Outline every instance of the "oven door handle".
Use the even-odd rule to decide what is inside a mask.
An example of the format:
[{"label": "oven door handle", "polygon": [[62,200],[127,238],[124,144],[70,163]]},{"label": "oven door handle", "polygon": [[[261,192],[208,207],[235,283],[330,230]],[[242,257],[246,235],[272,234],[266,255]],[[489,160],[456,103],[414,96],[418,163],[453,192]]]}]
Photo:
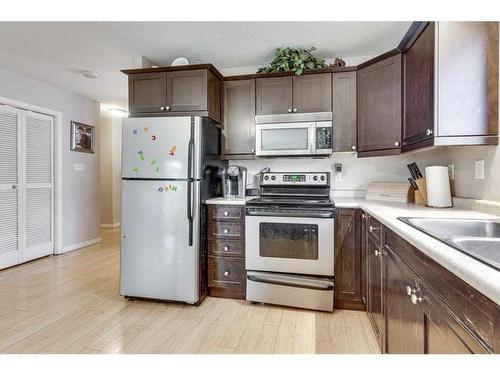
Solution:
[{"label": "oven door handle", "polygon": [[334,285],[333,281],[309,282],[311,283],[303,282],[286,281],[284,277],[270,278],[257,275],[249,273],[247,276],[248,280],[255,282],[278,285],[282,286],[295,287],[307,289],[326,291],[334,290]]}]

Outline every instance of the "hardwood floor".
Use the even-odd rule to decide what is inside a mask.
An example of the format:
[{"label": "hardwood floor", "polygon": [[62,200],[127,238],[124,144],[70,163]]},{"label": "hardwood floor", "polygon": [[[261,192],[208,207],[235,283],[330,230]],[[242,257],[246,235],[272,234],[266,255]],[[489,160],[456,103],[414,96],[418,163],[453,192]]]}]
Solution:
[{"label": "hardwood floor", "polygon": [[127,301],[119,295],[119,230],[102,230],[103,243],[62,255],[44,258],[0,272],[0,353],[268,353],[380,353],[365,312],[339,310],[329,313],[253,304],[249,302],[208,297],[199,307],[148,301]]}]

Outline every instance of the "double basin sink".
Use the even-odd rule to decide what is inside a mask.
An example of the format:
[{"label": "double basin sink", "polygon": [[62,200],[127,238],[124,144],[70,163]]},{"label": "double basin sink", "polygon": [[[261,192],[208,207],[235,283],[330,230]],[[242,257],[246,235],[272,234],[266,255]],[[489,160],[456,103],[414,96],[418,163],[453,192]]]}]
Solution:
[{"label": "double basin sink", "polygon": [[429,235],[462,252],[490,266],[500,270],[500,223],[492,220],[468,219],[433,218],[398,217],[398,219],[420,231]]}]

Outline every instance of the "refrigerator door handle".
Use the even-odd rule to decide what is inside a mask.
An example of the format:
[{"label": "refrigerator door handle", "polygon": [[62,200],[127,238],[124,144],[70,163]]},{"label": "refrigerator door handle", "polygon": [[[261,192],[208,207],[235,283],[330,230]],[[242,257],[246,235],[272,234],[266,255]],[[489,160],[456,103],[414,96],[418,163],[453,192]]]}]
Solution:
[{"label": "refrigerator door handle", "polygon": [[193,193],[192,189],[193,185],[193,178],[192,174],[193,170],[192,163],[193,165],[194,143],[194,120],[192,116],[191,120],[190,139],[188,145],[188,176],[187,189],[187,216],[188,220],[189,240],[188,239],[189,246],[193,246],[193,201],[192,197]]}]

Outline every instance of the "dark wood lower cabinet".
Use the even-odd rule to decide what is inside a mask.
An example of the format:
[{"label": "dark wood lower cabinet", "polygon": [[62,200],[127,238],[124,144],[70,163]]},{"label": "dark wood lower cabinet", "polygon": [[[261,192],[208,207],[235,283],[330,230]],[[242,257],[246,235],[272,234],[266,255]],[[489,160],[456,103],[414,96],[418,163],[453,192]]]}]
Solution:
[{"label": "dark wood lower cabinet", "polygon": [[341,208],[337,210],[335,225],[335,258],[334,262],[335,270],[335,298],[334,302],[335,308],[361,310],[366,309],[362,294],[363,277],[361,238],[361,211],[356,209]]},{"label": "dark wood lower cabinet", "polygon": [[245,247],[244,207],[231,205],[208,205],[208,284],[210,296],[226,298],[245,299],[246,293]]},{"label": "dark wood lower cabinet", "polygon": [[[367,229],[363,234],[365,260],[367,269],[366,284],[367,311],[375,333],[379,341],[382,353],[441,354],[486,353],[500,353],[500,306],[493,302],[396,234],[373,219],[370,215],[364,214],[366,219],[362,222]],[[370,225],[380,225],[381,241],[369,229]]]}]

